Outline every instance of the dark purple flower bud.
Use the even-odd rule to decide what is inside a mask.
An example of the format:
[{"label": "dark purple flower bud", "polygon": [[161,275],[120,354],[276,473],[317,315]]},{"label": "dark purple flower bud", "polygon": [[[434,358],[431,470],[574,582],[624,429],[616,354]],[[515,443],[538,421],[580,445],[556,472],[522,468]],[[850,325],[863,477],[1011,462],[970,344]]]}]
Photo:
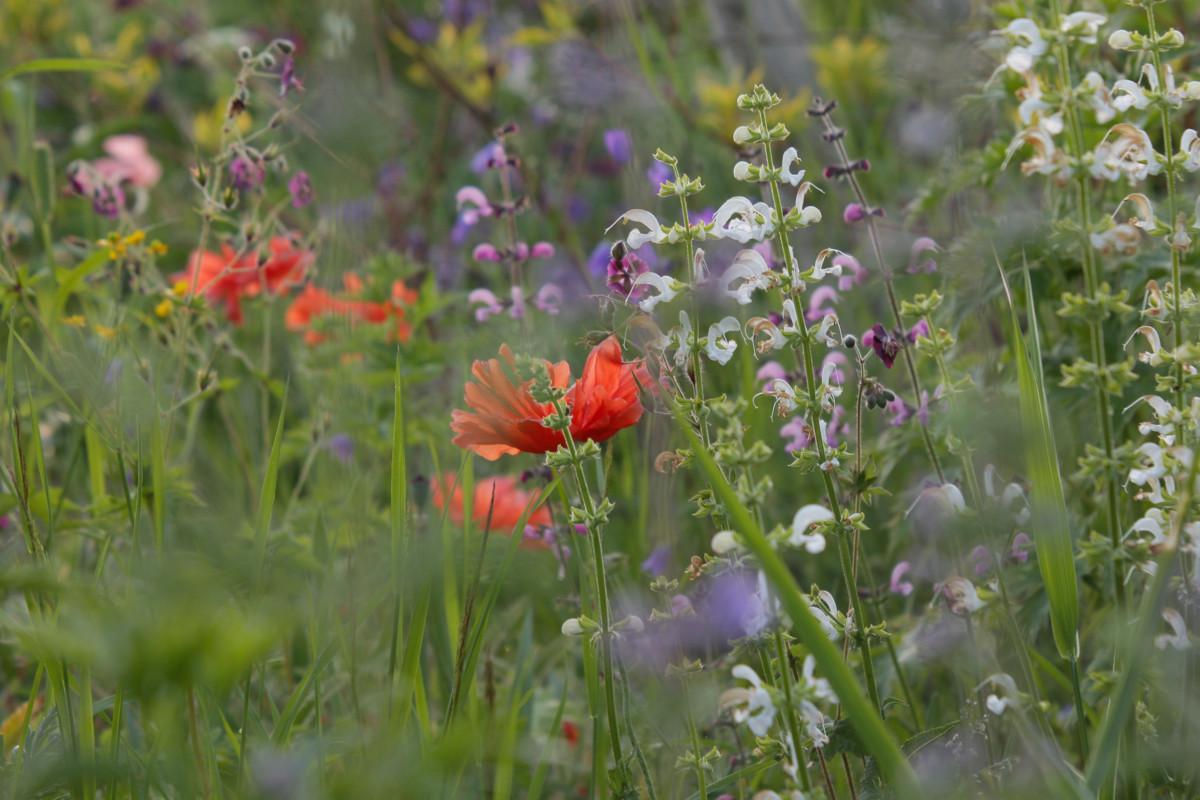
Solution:
[{"label": "dark purple flower bud", "polygon": [[125,204],[124,194],[120,187],[106,183],[101,183],[92,189],[91,197],[93,210],[96,214],[113,220],[118,217]]},{"label": "dark purple flower bud", "polygon": [[294,174],[289,181],[288,186],[292,206],[297,209],[302,208],[310,204],[313,199],[314,194],[310,179],[306,172],[301,171]]}]

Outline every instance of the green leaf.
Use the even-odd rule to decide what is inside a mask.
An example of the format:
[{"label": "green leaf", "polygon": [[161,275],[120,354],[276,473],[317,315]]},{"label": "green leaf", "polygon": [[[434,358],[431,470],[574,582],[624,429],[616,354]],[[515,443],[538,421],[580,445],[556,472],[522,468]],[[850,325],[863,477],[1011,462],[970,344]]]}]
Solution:
[{"label": "green leaf", "polygon": [[259,511],[255,534],[256,559],[260,573],[264,564],[267,540],[273,512],[281,455],[286,409],[286,397],[287,393],[285,389],[268,460],[267,467],[260,494]]},{"label": "green leaf", "polygon": [[114,60],[90,58],[42,58],[28,61],[14,66],[0,73],[0,82],[22,75],[57,72],[95,72],[123,70],[127,68],[125,64]]},{"label": "green leaf", "polygon": [[1027,348],[1011,293],[1002,269],[1001,276],[1010,311],[1012,346],[1016,363],[1027,475],[1031,485],[1030,499],[1033,516],[1031,529],[1045,590],[1049,599],[1052,629],[1057,650],[1064,659],[1072,660],[1078,657],[1078,623],[1079,615],[1076,568],[1065,498],[1041,367],[1043,360],[1031,282],[1025,267],[1026,295],[1030,344]]}]

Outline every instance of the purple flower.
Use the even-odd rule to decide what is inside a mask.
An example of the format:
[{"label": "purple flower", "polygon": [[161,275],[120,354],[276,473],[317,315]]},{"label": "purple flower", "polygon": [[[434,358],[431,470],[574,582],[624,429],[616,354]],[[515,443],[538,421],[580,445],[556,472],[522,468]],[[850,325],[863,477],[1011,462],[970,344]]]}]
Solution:
[{"label": "purple flower", "polygon": [[846,412],[842,406],[839,405],[834,407],[827,424],[825,437],[826,443],[830,447],[837,447],[843,435],[848,435],[851,431]]},{"label": "purple flower", "polygon": [[230,162],[229,169],[233,186],[237,189],[243,191],[255,188],[262,184],[265,177],[265,170],[262,164],[256,160],[244,155],[239,155]]},{"label": "purple flower", "polygon": [[666,165],[656,160],[650,166],[647,170],[646,175],[651,184],[652,190],[657,193],[661,183],[671,180],[673,176],[671,169]]},{"label": "purple flower", "polygon": [[352,463],[354,456],[354,444],[352,438],[347,434],[335,434],[329,438],[326,444],[327,449],[337,460],[343,464],[348,465]]},{"label": "purple flower", "polygon": [[889,425],[893,427],[899,427],[909,420],[916,411],[899,396],[894,396],[893,400],[889,402],[885,408],[891,416],[889,420]]},{"label": "purple flower", "polygon": [[1029,556],[1029,552],[1032,547],[1032,542],[1029,536],[1023,532],[1018,532],[1015,536],[1011,545],[1010,553],[1010,557],[1014,562],[1021,563],[1027,563]]},{"label": "purple flower", "polygon": [[891,368],[902,347],[902,341],[886,331],[882,324],[877,323],[860,338],[863,344],[872,348],[887,368]]},{"label": "purple flower", "polygon": [[928,237],[921,237],[913,242],[910,254],[910,260],[907,270],[910,274],[925,273],[931,273],[937,270],[937,263],[931,258],[921,262],[921,257],[928,252],[939,252],[940,248],[934,240]]},{"label": "purple flower", "polygon": [[498,142],[490,142],[475,153],[472,157],[470,164],[471,170],[477,174],[482,174],[503,159],[503,148]]},{"label": "purple flower", "polygon": [[930,329],[926,320],[922,319],[911,327],[906,336],[909,342],[915,344],[918,338],[931,338]]},{"label": "purple flower", "polygon": [[891,593],[900,595],[906,597],[912,594],[915,588],[912,582],[902,580],[903,578],[911,569],[911,564],[907,561],[901,561],[896,564],[892,570],[890,577],[889,590]]},{"label": "purple flower", "polygon": [[560,311],[561,306],[563,299],[563,291],[556,283],[545,283],[538,291],[533,301],[536,308],[549,315],[557,315]]},{"label": "purple flower", "polygon": [[632,146],[629,133],[622,129],[609,129],[604,132],[603,136],[604,146],[611,159],[618,164],[628,163],[632,157]]},{"label": "purple flower", "polygon": [[645,573],[653,577],[657,577],[666,573],[670,561],[671,551],[669,547],[665,545],[661,545],[653,550],[651,552],[641,564],[641,570]]},{"label": "purple flower", "polygon": [[501,256],[499,251],[493,244],[487,243],[481,243],[475,247],[472,254],[472,258],[478,262],[497,262],[501,261]]},{"label": "purple flower", "polygon": [[125,205],[125,199],[123,191],[119,186],[106,183],[100,183],[91,191],[91,199],[94,212],[98,215],[111,219],[117,218]]},{"label": "purple flower", "polygon": [[598,242],[589,255],[587,262],[588,269],[591,274],[598,276],[606,274],[607,266],[611,258],[611,253],[612,243],[605,241]]},{"label": "purple flower", "polygon": [[973,565],[974,571],[977,577],[985,576],[991,569],[991,561],[988,549],[983,545],[978,545],[970,551],[969,558]]},{"label": "purple flower", "polygon": [[802,416],[796,416],[780,428],[780,435],[784,438],[789,440],[785,446],[785,451],[793,455],[802,450],[806,449],[812,442],[811,428]]},{"label": "purple flower", "polygon": [[290,90],[303,91],[304,87],[302,83],[295,73],[295,65],[294,58],[289,54],[284,60],[280,74],[280,96],[285,97]]},{"label": "purple flower", "polygon": [[640,299],[646,290],[644,286],[635,287],[634,282],[638,276],[649,271],[649,267],[636,254],[626,251],[619,260],[613,257],[609,259],[606,271],[606,285],[612,293],[630,302],[635,302]]},{"label": "purple flower", "polygon": [[486,288],[480,288],[471,291],[468,295],[468,303],[479,306],[474,311],[475,319],[479,322],[484,322],[493,315],[502,313],[504,309],[495,294]]},{"label": "purple flower", "polygon": [[429,44],[436,40],[438,31],[437,24],[428,18],[420,17],[409,20],[407,34],[415,41],[424,44]]},{"label": "purple flower", "polygon": [[310,179],[306,172],[301,171],[294,174],[289,181],[288,186],[292,206],[298,209],[307,206],[313,199],[314,194]]}]

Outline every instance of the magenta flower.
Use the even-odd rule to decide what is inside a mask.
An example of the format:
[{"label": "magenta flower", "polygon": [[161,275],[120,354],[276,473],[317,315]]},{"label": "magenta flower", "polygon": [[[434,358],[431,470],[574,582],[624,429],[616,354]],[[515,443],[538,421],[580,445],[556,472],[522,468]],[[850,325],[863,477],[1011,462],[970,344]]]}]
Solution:
[{"label": "magenta flower", "polygon": [[913,583],[903,580],[904,576],[911,571],[911,564],[907,561],[901,561],[894,566],[891,572],[889,586],[889,592],[906,597],[911,595],[915,588]]},{"label": "magenta flower", "polygon": [[929,326],[926,320],[922,319],[912,326],[906,335],[907,340],[911,343],[915,344],[918,338],[932,338]]},{"label": "magenta flower", "polygon": [[973,565],[974,573],[979,577],[986,575],[991,569],[991,561],[989,553],[986,547],[982,545],[977,545],[970,553],[968,557]]},{"label": "magenta flower", "polygon": [[861,203],[853,202],[846,205],[843,214],[843,219],[846,224],[852,224],[860,221],[868,215]]},{"label": "magenta flower", "polygon": [[865,332],[861,338],[863,344],[872,348],[887,368],[891,368],[903,345],[901,340],[889,333],[882,324],[876,323],[869,331]]},{"label": "magenta flower", "polygon": [[639,301],[649,291],[645,285],[634,286],[638,276],[649,272],[649,266],[633,252],[624,251],[618,260],[614,252],[609,260],[606,271],[606,285],[612,293],[632,303]]},{"label": "magenta flower", "polygon": [[501,254],[495,246],[489,243],[483,243],[476,246],[473,251],[472,257],[475,261],[482,262],[497,262],[501,261]]},{"label": "magenta flower", "polygon": [[261,163],[255,159],[245,155],[238,155],[230,163],[229,168],[232,185],[237,189],[241,191],[253,189],[261,185],[265,177],[265,169]]},{"label": "magenta flower", "polygon": [[764,363],[756,372],[756,381],[763,385],[775,380],[786,380],[787,373],[783,366],[776,361],[771,360]]},{"label": "magenta flower", "polygon": [[301,91],[305,90],[303,84],[296,74],[294,58],[289,54],[284,60],[280,73],[280,88],[279,92],[281,97],[285,97],[291,90]]},{"label": "magenta flower", "polygon": [[464,224],[469,226],[474,225],[483,217],[489,217],[495,215],[495,210],[482,190],[474,186],[463,186],[456,194],[456,205],[461,214],[461,218]]},{"label": "magenta flower", "polygon": [[297,209],[302,208],[308,205],[313,201],[314,193],[309,176],[305,171],[301,171],[294,174],[288,182],[288,188],[292,206]]},{"label": "magenta flower", "polygon": [[779,429],[781,437],[788,440],[784,448],[786,452],[793,455],[807,448],[812,443],[812,430],[802,416],[795,416]]}]

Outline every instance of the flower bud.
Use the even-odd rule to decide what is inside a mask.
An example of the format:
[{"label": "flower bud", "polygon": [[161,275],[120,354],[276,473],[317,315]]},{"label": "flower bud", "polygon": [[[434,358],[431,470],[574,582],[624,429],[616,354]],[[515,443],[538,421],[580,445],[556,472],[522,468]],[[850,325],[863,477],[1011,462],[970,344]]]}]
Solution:
[{"label": "flower bud", "polygon": [[1160,48],[1168,48],[1172,49],[1182,47],[1185,40],[1183,34],[1176,29],[1173,28],[1158,36],[1157,41]]},{"label": "flower bud", "polygon": [[743,125],[735,129],[732,137],[735,144],[742,145],[746,144],[751,141],[752,135],[751,129],[747,126]]},{"label": "flower bud", "polygon": [[847,334],[843,339],[842,343],[844,348],[852,350],[857,347],[857,340],[855,336],[851,334]]},{"label": "flower bud", "polygon": [[851,202],[845,208],[843,214],[843,219],[845,223],[850,224],[861,221],[867,216],[867,211],[862,205],[856,202]]},{"label": "flower bud", "polygon": [[752,181],[753,168],[752,165],[745,161],[739,161],[735,166],[733,170],[733,175],[737,180],[744,181]]},{"label": "flower bud", "polygon": [[583,635],[585,631],[581,621],[577,618],[569,618],[561,625],[561,631],[564,636],[579,636]]},{"label": "flower bud", "polygon": [[730,530],[723,530],[714,535],[711,542],[711,548],[716,555],[723,555],[740,548],[734,532]]},{"label": "flower bud", "polygon": [[1113,48],[1119,50],[1131,50],[1138,49],[1130,32],[1123,29],[1119,29],[1110,34],[1108,41],[1108,45]]}]

